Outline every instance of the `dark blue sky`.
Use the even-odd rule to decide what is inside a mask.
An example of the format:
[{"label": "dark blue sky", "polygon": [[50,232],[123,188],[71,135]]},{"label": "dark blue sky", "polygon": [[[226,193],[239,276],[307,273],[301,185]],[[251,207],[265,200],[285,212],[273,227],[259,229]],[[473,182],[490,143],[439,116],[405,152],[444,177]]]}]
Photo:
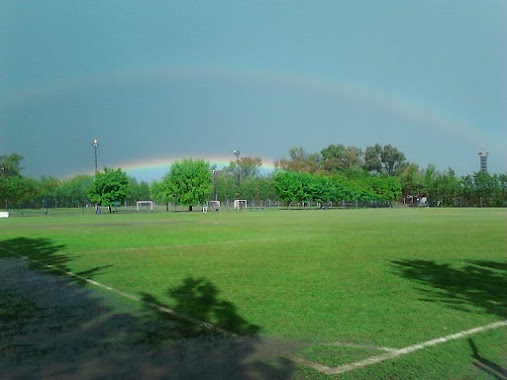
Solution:
[{"label": "dark blue sky", "polygon": [[18,152],[25,156],[25,174],[63,176],[93,170],[93,153],[90,141],[99,138],[101,165],[137,165],[156,160],[195,156],[213,159],[233,160],[232,149],[240,149],[244,155],[260,156],[267,160],[287,156],[289,148],[301,145],[309,152],[317,152],[331,143],[365,147],[376,143],[396,145],[409,159],[423,167],[433,162],[440,169],[453,168],[461,175],[478,170],[478,152],[482,145],[489,153],[490,172],[507,171],[507,5],[506,1],[452,1],[430,0],[422,2],[400,0],[314,1],[27,1],[3,0],[0,4],[0,153]]}]

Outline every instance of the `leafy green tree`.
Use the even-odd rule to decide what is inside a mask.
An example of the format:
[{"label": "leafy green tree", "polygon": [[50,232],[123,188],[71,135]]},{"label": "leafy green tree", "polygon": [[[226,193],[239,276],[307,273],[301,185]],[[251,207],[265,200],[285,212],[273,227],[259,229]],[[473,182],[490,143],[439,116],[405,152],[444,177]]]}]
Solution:
[{"label": "leafy green tree", "polygon": [[[244,157],[240,157],[239,161],[239,165],[241,180],[260,176],[260,169],[262,165],[262,159],[258,157],[250,157],[246,156]],[[238,171],[238,161],[230,161],[228,166],[223,169],[223,172],[237,177]]]},{"label": "leafy green tree", "polygon": [[462,192],[461,184],[459,179],[456,175],[453,169],[449,168],[446,172],[443,173],[437,178],[440,183],[441,195],[443,206],[451,207],[455,207],[460,205],[460,200]]},{"label": "leafy green tree", "polygon": [[89,198],[92,203],[104,206],[113,206],[116,202],[121,203],[124,201],[127,196],[129,181],[127,174],[119,169],[104,168],[104,172],[100,172],[96,175],[92,185],[89,191]]},{"label": "leafy green tree", "polygon": [[275,162],[275,168],[281,170],[285,170],[297,172],[304,172],[315,173],[321,170],[321,164],[322,158],[320,154],[308,154],[303,147],[294,147],[289,150],[290,159],[283,159]]},{"label": "leafy green tree", "polygon": [[297,200],[298,183],[297,182],[297,173],[290,171],[280,171],[275,174],[273,178],[274,183],[274,187],[280,201],[288,203],[287,204],[288,207],[291,202],[296,202]]},{"label": "leafy green tree", "polygon": [[[217,170],[215,177],[215,188],[217,195],[218,200],[222,201],[235,199],[236,195],[236,179],[234,175],[227,172],[223,170]],[[241,185],[244,186],[244,184]]]},{"label": "leafy green tree", "polygon": [[138,182],[136,178],[132,177],[129,177],[129,183],[127,195],[126,200],[130,203],[134,203],[140,201],[151,200],[150,187],[148,183],[144,181]]},{"label": "leafy green tree", "polygon": [[473,175],[474,186],[475,184],[476,197],[478,200],[478,206],[483,207],[492,207],[495,203],[493,194],[495,194],[497,186],[496,182],[494,177],[487,172],[478,172]]},{"label": "leafy green tree", "polygon": [[78,175],[69,179],[62,181],[59,189],[57,193],[57,199],[55,199],[55,204],[60,205],[60,207],[73,207],[82,206],[90,200],[92,203],[96,203],[89,198],[89,194],[94,182],[94,177],[89,175]]},{"label": "leafy green tree", "polygon": [[391,203],[397,201],[402,195],[402,189],[401,184],[399,178],[395,177],[383,176],[370,176],[368,180],[370,187],[370,189],[377,201],[386,202]]},{"label": "leafy green tree", "polygon": [[403,167],[407,162],[404,154],[396,148],[389,144],[384,146],[380,155],[380,157],[384,170],[389,176],[393,176],[398,170],[403,168]]},{"label": "leafy green tree", "polygon": [[199,159],[185,159],[181,161],[173,163],[168,174],[165,176],[163,181],[164,185],[165,199],[177,199],[178,203],[189,207],[189,211],[192,211],[193,206],[202,202],[210,196],[212,192],[212,174],[209,162]]},{"label": "leafy green tree", "polygon": [[6,177],[0,178],[0,192],[2,195],[6,209],[17,206],[22,203],[30,203],[36,195],[37,182],[31,178],[27,178],[19,176]]},{"label": "leafy green tree", "polygon": [[342,172],[350,168],[361,167],[362,161],[362,152],[359,148],[351,146],[346,147],[341,144],[336,145],[330,145],[321,151],[322,161],[324,170],[332,172]]},{"label": "leafy green tree", "polygon": [[415,164],[412,163],[405,166],[404,168],[398,176],[401,186],[403,198],[406,199],[410,196],[412,200],[413,199],[422,196],[424,192],[423,178],[419,170],[419,167]]},{"label": "leafy green tree", "polygon": [[367,147],[364,154],[364,159],[363,168],[367,171],[373,173],[381,173],[383,168],[380,156],[382,152],[382,148],[380,144],[375,144],[377,145]]},{"label": "leafy green tree", "polygon": [[7,178],[16,177],[20,177],[21,175],[20,173],[23,168],[21,165],[21,161],[23,160],[23,156],[17,153],[8,154],[0,156],[0,173],[3,177]]},{"label": "leafy green tree", "polygon": [[48,208],[55,204],[55,200],[57,200],[60,189],[62,182],[54,177],[50,177],[42,176],[38,183],[37,188],[37,194],[35,204],[39,206],[44,208]]},{"label": "leafy green tree", "polygon": [[32,200],[36,196],[37,182],[30,178],[23,178],[20,172],[23,168],[21,166],[21,162],[24,158],[19,154],[14,153],[0,156],[0,200],[5,206],[5,208],[14,207],[20,203]]},{"label": "leafy green tree", "polygon": [[396,175],[407,163],[405,156],[401,151],[391,145],[384,145],[383,147],[378,144],[374,146],[367,147],[365,151],[365,158],[363,168],[368,171],[374,173],[385,173],[391,176]]}]

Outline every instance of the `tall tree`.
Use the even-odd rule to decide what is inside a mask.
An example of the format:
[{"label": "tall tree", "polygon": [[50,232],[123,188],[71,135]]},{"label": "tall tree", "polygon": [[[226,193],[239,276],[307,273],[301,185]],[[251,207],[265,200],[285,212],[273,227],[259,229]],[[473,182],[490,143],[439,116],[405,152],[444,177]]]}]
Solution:
[{"label": "tall tree", "polygon": [[307,153],[303,147],[299,146],[300,147],[294,147],[289,150],[290,159],[282,159],[275,162],[275,168],[282,170],[288,170],[296,172],[306,172],[313,173],[318,172],[321,168],[321,163],[322,159],[321,155],[317,153],[311,154]]},{"label": "tall tree", "polygon": [[321,155],[323,160],[323,168],[328,171],[333,172],[342,172],[346,170],[351,168],[360,167],[362,163],[361,159],[362,153],[361,149],[351,146],[346,147],[341,144],[335,145],[331,144],[326,148],[321,151]]},{"label": "tall tree", "polygon": [[122,203],[126,196],[129,182],[127,174],[120,169],[116,169],[105,168],[104,171],[97,174],[89,192],[89,198],[93,203],[104,206],[112,206],[117,202]]},{"label": "tall tree", "polygon": [[370,146],[366,148],[364,155],[364,159],[363,168],[367,171],[373,173],[382,173],[382,163],[380,157],[382,150],[381,145],[375,144],[374,146]]},{"label": "tall tree", "polygon": [[397,174],[407,163],[405,156],[401,151],[391,145],[384,145],[383,147],[378,144],[373,146],[367,147],[365,151],[365,158],[363,166],[364,169],[370,172],[386,173],[390,176]]},{"label": "tall tree", "polygon": [[401,151],[394,147],[389,144],[384,146],[380,155],[380,159],[384,168],[384,172],[391,176],[395,175],[397,171],[403,167],[403,165],[407,163],[405,156]]},{"label": "tall tree", "polygon": [[21,165],[21,161],[23,160],[23,156],[17,153],[8,154],[0,156],[0,175],[6,178],[15,177],[20,177],[21,175],[20,173],[23,168]]},{"label": "tall tree", "polygon": [[55,200],[55,205],[58,204],[62,207],[75,207],[87,203],[89,196],[90,189],[91,189],[94,182],[94,177],[87,175],[78,175],[69,179],[62,181]]},{"label": "tall tree", "polygon": [[212,174],[209,162],[199,159],[185,159],[181,161],[173,163],[168,174],[164,178],[163,183],[164,183],[166,199],[176,199],[178,203],[189,207],[188,211],[192,211],[193,206],[202,202],[210,196],[212,192]]},{"label": "tall tree", "polygon": [[[260,169],[262,165],[262,159],[258,157],[239,157],[239,167],[240,171],[241,179],[246,179],[254,177],[258,177],[260,174]],[[224,172],[233,175],[237,175],[238,171],[238,161],[230,161],[228,166],[223,169]]]},{"label": "tall tree", "polygon": [[5,208],[16,206],[19,202],[33,198],[36,196],[36,181],[30,178],[23,178],[20,172],[23,168],[21,166],[21,162],[24,158],[19,154],[14,153],[0,156],[0,200],[5,206]]},{"label": "tall tree", "polygon": [[150,187],[148,183],[144,181],[138,182],[136,178],[132,177],[129,177],[129,183],[127,197],[126,196],[127,202],[131,202],[134,203],[138,201],[142,201],[151,200]]}]

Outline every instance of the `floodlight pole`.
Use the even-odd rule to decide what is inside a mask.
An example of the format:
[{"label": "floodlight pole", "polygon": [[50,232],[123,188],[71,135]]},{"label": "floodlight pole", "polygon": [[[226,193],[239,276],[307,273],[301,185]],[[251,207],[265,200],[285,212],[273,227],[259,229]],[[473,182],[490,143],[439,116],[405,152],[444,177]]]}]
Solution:
[{"label": "floodlight pole", "polygon": [[242,198],[241,197],[241,179],[240,160],[240,151],[238,150],[234,150],[233,152],[236,157],[237,169],[238,175],[237,173],[238,183],[238,199]]},{"label": "floodlight pole", "polygon": [[217,197],[216,184],[216,176],[217,170],[215,169],[214,168],[212,172],[213,174],[213,189],[215,201],[217,201]]},{"label": "floodlight pole", "polygon": [[98,172],[98,167],[97,154],[97,150],[99,143],[98,139],[93,139],[92,142],[92,146],[94,149],[95,167],[95,176],[97,176]]}]

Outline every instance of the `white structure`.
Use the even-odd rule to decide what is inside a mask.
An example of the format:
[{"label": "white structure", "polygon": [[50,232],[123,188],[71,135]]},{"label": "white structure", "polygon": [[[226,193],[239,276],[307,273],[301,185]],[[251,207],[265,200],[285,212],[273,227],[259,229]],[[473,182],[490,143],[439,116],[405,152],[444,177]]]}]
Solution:
[{"label": "white structure", "polygon": [[478,153],[480,158],[480,172],[487,172],[487,162],[488,152],[482,151]]},{"label": "white structure", "polygon": [[244,207],[246,210],[247,206],[247,201],[245,200],[234,200],[234,210],[242,210]]},{"label": "white structure", "polygon": [[136,204],[136,209],[139,213],[141,206],[145,206],[148,208],[149,206],[149,211],[153,211],[154,207],[154,203],[151,201],[138,201]]},{"label": "white structure", "polygon": [[0,218],[8,218],[9,216],[9,212],[0,212]]},{"label": "white structure", "polygon": [[208,205],[209,209],[217,211],[219,211],[221,205],[220,201],[208,201]]}]

